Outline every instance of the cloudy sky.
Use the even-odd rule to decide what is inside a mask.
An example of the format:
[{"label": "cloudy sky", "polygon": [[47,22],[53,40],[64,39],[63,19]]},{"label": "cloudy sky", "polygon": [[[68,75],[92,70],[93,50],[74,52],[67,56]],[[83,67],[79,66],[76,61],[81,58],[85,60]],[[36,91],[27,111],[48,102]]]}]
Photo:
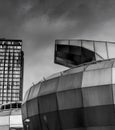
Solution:
[{"label": "cloudy sky", "polygon": [[24,92],[33,84],[31,83],[36,83],[43,78],[54,73],[65,69],[64,67],[57,65],[53,64],[54,54],[54,47],[55,39],[65,39],[65,38],[83,39],[104,40],[115,41],[115,0],[0,0],[0,37],[3,38],[23,39],[23,49],[25,54],[24,77]]}]

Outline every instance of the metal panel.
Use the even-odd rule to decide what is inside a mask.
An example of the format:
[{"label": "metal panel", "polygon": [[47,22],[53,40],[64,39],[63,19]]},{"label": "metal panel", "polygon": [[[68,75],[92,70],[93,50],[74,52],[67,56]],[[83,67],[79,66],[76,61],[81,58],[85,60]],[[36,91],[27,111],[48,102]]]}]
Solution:
[{"label": "metal panel", "polygon": [[22,111],[22,116],[23,120],[27,118],[27,102],[23,104],[21,109]]},{"label": "metal panel", "polygon": [[56,111],[52,112],[51,112],[43,114],[40,115],[41,122],[42,126],[42,130],[62,130],[62,128],[60,127],[62,127],[60,123],[59,117],[59,113]]},{"label": "metal panel", "polygon": [[115,84],[115,68],[112,68],[112,84]]},{"label": "metal panel", "polygon": [[112,85],[113,93],[113,101],[115,105],[115,84]]},{"label": "metal panel", "polygon": [[39,83],[37,84],[32,87],[31,86],[30,92],[28,98],[28,100],[32,99],[38,96],[39,91],[41,83]]},{"label": "metal panel", "polygon": [[76,88],[80,88],[81,87],[82,79],[82,73],[77,73],[75,74],[68,75],[64,76],[61,76],[59,80],[59,83],[57,91],[67,90]]},{"label": "metal panel", "polygon": [[1,117],[0,115],[0,126],[3,125],[9,125],[10,121],[9,123],[9,118],[11,117],[7,116],[3,116]]},{"label": "metal panel", "polygon": [[88,65],[88,68],[87,66],[86,71],[89,70],[103,69],[106,68],[112,68],[112,66],[114,62],[115,61],[109,61],[111,60],[107,61],[104,61],[93,64]]},{"label": "metal panel", "polygon": [[88,127],[87,130],[115,130],[115,126],[101,126],[95,127],[97,126],[93,127]]},{"label": "metal panel", "polygon": [[10,127],[23,127],[22,122],[22,116],[20,115],[12,115],[14,116],[10,116]]},{"label": "metal panel", "polygon": [[9,111],[5,110],[5,111],[0,112],[0,116],[6,116],[10,115],[11,111]]},{"label": "metal panel", "polygon": [[39,96],[49,94],[56,92],[58,86],[58,82],[59,78],[53,78],[55,79],[48,80],[41,83],[41,86],[39,92]]},{"label": "metal panel", "polygon": [[61,110],[73,108],[77,108],[82,107],[82,100],[81,89],[75,89],[71,90],[60,92],[57,93],[57,98],[59,110]]},{"label": "metal panel", "polygon": [[57,110],[57,101],[56,94],[48,94],[50,95],[40,96],[38,100],[39,102],[40,113],[43,113],[55,111]]},{"label": "metal panel", "polygon": [[80,128],[84,126],[84,122],[83,109],[81,108],[77,108],[75,109],[71,109],[63,110],[59,111],[60,118],[62,127],[62,129],[67,129],[76,128]]},{"label": "metal panel", "polygon": [[86,128],[71,128],[69,129],[63,129],[66,130],[86,130]]},{"label": "metal panel", "polygon": [[8,126],[6,125],[4,126],[0,126],[0,130],[9,130],[9,124]]},{"label": "metal panel", "polygon": [[66,70],[63,72],[62,71],[62,75],[75,74],[76,73],[83,72],[85,70],[86,66],[81,66],[79,67],[78,67]]},{"label": "metal panel", "polygon": [[111,84],[112,82],[112,72],[111,68],[107,68],[109,69],[103,69],[88,71],[84,72],[83,75],[82,87],[87,87],[98,86],[102,85]]},{"label": "metal panel", "polygon": [[26,92],[25,96],[24,97],[23,103],[25,103],[27,101],[30,90],[29,88]]},{"label": "metal panel", "polygon": [[113,104],[112,87],[111,85],[108,85],[104,86],[99,86],[84,88],[82,90],[83,99],[83,103],[84,107],[94,106],[103,105]]},{"label": "metal panel", "polygon": [[38,99],[36,98],[34,99],[33,99],[27,102],[28,116],[29,117],[36,115],[38,115],[39,111],[38,110]]},{"label": "metal panel", "polygon": [[88,127],[93,126],[91,127],[100,126],[108,126],[113,125],[111,126],[115,125],[115,117],[114,106],[112,105],[103,105],[99,106],[91,107],[86,107],[84,108],[85,126]]},{"label": "metal panel", "polygon": [[[41,123],[40,116],[38,115],[34,116],[33,116],[29,118],[30,120],[29,126],[29,130],[43,130],[41,127]],[[23,129],[26,130],[28,129]]]},{"label": "metal panel", "polygon": [[57,72],[59,73],[55,73],[47,77],[46,80],[48,80],[56,78],[60,76],[61,76],[61,72]]}]

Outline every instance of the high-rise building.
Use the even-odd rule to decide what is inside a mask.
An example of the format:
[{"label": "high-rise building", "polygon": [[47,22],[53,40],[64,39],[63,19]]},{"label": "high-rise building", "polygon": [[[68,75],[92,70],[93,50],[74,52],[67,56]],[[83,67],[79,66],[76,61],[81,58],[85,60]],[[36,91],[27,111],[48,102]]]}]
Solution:
[{"label": "high-rise building", "polygon": [[4,39],[0,39],[0,104],[1,104],[9,102],[20,101],[22,100],[23,86],[23,66],[24,60],[22,48],[22,40],[18,40]]}]

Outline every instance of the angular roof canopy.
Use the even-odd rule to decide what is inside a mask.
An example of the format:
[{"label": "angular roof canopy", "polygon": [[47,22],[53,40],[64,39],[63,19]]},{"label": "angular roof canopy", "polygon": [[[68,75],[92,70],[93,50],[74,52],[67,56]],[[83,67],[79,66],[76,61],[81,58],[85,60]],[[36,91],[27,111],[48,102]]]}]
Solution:
[{"label": "angular roof canopy", "polygon": [[103,60],[108,59],[115,58],[115,42],[101,41],[84,40],[56,40],[55,43],[55,52],[54,61],[57,65],[58,64],[68,67],[74,67],[81,64],[94,61]]}]

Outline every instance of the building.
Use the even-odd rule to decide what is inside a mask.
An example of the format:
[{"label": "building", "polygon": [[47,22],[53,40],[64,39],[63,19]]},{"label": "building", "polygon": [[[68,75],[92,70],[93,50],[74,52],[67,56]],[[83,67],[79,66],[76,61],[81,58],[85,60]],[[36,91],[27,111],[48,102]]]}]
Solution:
[{"label": "building", "polygon": [[23,83],[23,60],[24,62],[22,47],[22,40],[18,40],[4,39],[0,39],[0,104],[6,103],[9,102],[22,101]]},{"label": "building", "polygon": [[23,130],[22,116],[21,111],[21,103],[20,101],[18,102],[6,103],[1,105],[0,110],[0,130]]},{"label": "building", "polygon": [[37,83],[27,90],[22,106],[22,115],[24,127],[24,130],[115,130],[115,42],[100,41],[82,40],[83,41],[77,40],[66,40],[60,42],[60,40],[56,42],[55,55],[55,62],[62,65],[70,67],[70,69],[54,74]]}]

